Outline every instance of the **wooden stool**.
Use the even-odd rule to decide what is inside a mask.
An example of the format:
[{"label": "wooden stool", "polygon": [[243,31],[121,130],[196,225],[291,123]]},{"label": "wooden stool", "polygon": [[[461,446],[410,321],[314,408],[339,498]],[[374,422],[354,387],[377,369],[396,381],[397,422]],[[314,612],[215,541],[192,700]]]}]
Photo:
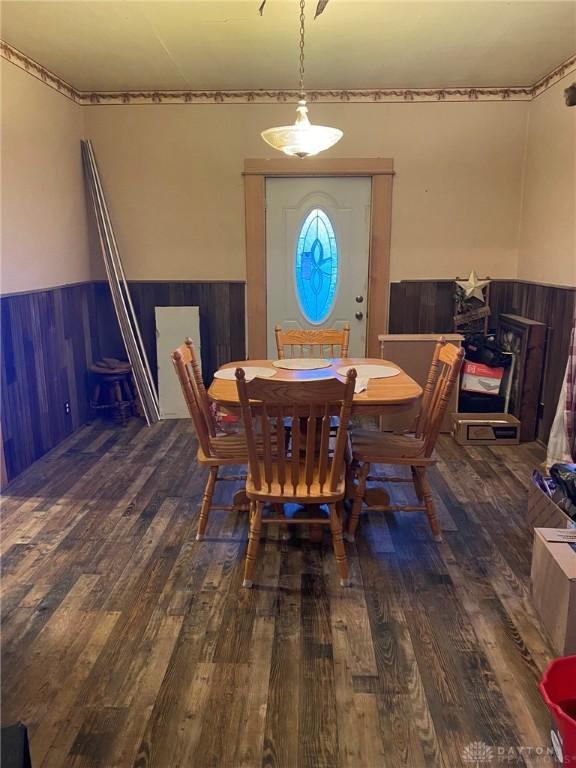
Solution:
[{"label": "wooden stool", "polygon": [[109,359],[105,359],[90,366],[89,370],[94,381],[94,386],[90,406],[95,414],[101,411],[110,411],[115,421],[123,426],[125,426],[130,415],[138,415],[137,403],[132,386],[131,365],[126,362]]}]

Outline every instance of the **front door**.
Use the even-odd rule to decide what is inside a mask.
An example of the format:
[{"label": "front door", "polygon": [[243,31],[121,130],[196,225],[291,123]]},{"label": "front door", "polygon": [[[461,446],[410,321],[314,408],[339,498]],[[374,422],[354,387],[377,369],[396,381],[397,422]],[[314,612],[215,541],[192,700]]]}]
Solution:
[{"label": "front door", "polygon": [[269,357],[276,357],[274,326],[279,323],[283,328],[315,329],[340,327],[347,321],[350,325],[350,356],[365,356],[370,226],[371,180],[366,177],[345,177],[341,178],[267,178],[266,184],[267,335]]}]

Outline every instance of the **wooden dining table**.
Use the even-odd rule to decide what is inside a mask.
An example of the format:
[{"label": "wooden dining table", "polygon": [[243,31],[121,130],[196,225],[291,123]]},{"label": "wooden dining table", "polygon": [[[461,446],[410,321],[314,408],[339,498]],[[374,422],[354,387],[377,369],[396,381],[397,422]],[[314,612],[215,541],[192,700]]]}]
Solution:
[{"label": "wooden dining table", "polygon": [[[379,415],[387,413],[399,413],[410,410],[422,395],[422,388],[409,376],[393,362],[375,358],[337,358],[330,361],[330,366],[311,370],[288,370],[278,367],[274,380],[301,381],[322,378],[344,378],[337,373],[338,368],[353,365],[371,365],[386,366],[398,369],[399,373],[393,377],[368,379],[367,389],[354,395],[352,409],[354,415]],[[239,402],[236,381],[214,378],[208,390],[209,397],[220,407],[233,413],[239,408]],[[272,360],[247,360],[227,363],[219,369],[233,368],[258,367],[274,368]]]},{"label": "wooden dining table", "polygon": [[[337,378],[345,380],[336,370],[345,366],[373,365],[394,367],[400,372],[392,377],[368,379],[366,390],[353,395],[352,414],[357,415],[370,416],[409,411],[422,396],[422,388],[394,362],[372,358],[336,358],[331,360],[329,367],[305,370],[289,370],[275,367],[272,360],[248,360],[231,362],[224,365],[219,369],[257,367],[276,368],[275,380],[300,381],[322,378]],[[236,381],[214,378],[208,390],[209,397],[222,409],[232,414],[239,411],[239,402]],[[322,526],[310,525],[310,540],[316,542],[322,541]],[[234,503],[240,506],[247,504],[244,490],[238,490],[234,496]]]}]

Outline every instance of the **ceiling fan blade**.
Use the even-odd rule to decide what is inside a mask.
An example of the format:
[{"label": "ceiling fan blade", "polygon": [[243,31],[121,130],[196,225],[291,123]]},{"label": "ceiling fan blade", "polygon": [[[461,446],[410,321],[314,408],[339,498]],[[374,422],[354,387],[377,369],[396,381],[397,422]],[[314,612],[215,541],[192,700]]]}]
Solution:
[{"label": "ceiling fan blade", "polygon": [[[315,18],[322,14],[329,1],[330,0],[318,0],[314,17]],[[258,10],[259,14],[262,15],[266,4],[267,0],[262,0]]]},{"label": "ceiling fan blade", "polygon": [[318,2],[315,13],[314,17],[315,19],[323,12],[329,1],[330,0],[318,0]]}]

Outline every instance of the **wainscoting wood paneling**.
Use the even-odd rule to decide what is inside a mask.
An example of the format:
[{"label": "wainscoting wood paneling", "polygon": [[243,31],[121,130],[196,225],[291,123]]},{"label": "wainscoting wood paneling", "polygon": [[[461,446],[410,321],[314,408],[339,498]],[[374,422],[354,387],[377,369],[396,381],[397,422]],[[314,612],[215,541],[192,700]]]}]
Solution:
[{"label": "wainscoting wood paneling", "polygon": [[[48,290],[0,297],[2,341],[1,364],[2,445],[7,481],[11,480],[90,418],[88,368],[91,362],[104,356],[125,358],[125,353],[107,282],[97,282],[55,288]],[[129,285],[152,370],[156,377],[157,370],[154,306],[199,305],[204,374],[208,382],[220,364],[245,357],[245,323],[244,284],[232,282],[191,283],[169,282],[134,282]],[[66,414],[65,403],[69,403],[70,412]]]},{"label": "wainscoting wood paneling", "polygon": [[[91,361],[106,356],[125,357],[124,349],[106,282],[96,282],[0,297],[2,344],[1,351],[1,430],[6,476],[10,480],[89,419],[87,368]],[[217,367],[227,361],[245,358],[245,285],[239,282],[131,282],[130,288],[153,374],[157,372],[154,307],[199,305],[204,374],[208,384]],[[498,313],[514,313],[547,323],[548,345],[541,401],[542,405],[538,436],[546,441],[555,412],[567,358],[576,289],[551,287],[515,281],[493,281],[491,289],[492,324],[495,328]],[[439,333],[452,331],[452,311],[453,281],[409,281],[391,284],[390,297],[390,333]],[[70,414],[65,409],[66,401],[70,407]]]},{"label": "wainscoting wood paneling", "polygon": [[[232,282],[149,282],[129,282],[129,288],[153,375],[157,382],[157,366],[155,312],[155,306],[199,306],[203,372],[207,385],[211,380],[214,372],[222,363],[245,359],[245,320],[244,283]],[[95,298],[95,331],[99,346],[105,356],[120,357],[125,356],[123,344],[112,303],[107,282],[98,282],[94,284]],[[183,339],[187,333],[183,328]]]},{"label": "wainscoting wood paneling", "polygon": [[[502,313],[513,313],[546,323],[548,330],[548,339],[545,368],[541,398],[541,408],[538,432],[538,438],[546,442],[554,418],[567,360],[571,327],[576,299],[576,289],[548,286],[512,280],[496,280],[491,283],[490,302],[492,312],[490,320],[491,328],[495,329],[498,315]],[[404,281],[391,284],[390,297],[390,333],[444,333],[452,331],[454,281],[445,280],[439,281]]]},{"label": "wainscoting wood paneling", "polygon": [[[37,459],[86,422],[88,415],[87,369],[93,355],[99,352],[95,348],[90,319],[94,313],[92,284],[85,283],[28,293],[5,296],[0,299],[2,344],[1,351],[1,406],[2,442],[7,479],[11,480]],[[69,414],[65,411],[69,403]]]},{"label": "wainscoting wood paneling", "polygon": [[390,287],[390,309],[389,330],[390,334],[415,333],[444,333],[453,332],[453,307],[454,283],[450,281],[405,281],[392,283]]}]

